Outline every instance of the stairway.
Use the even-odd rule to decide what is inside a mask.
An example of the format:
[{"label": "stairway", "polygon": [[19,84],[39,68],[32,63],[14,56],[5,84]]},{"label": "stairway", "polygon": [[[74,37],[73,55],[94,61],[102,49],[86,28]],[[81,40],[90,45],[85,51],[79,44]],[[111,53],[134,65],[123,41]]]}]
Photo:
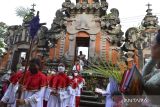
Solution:
[{"label": "stairway", "polygon": [[82,92],[80,103],[80,107],[105,107],[105,104],[99,101],[99,99],[98,95],[97,95],[92,91],[87,90],[85,86],[84,89]]}]

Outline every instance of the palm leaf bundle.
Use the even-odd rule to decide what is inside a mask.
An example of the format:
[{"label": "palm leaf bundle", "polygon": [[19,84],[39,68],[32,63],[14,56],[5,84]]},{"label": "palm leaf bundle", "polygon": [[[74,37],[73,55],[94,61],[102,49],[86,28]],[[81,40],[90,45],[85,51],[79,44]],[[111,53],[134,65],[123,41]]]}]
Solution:
[{"label": "palm leaf bundle", "polygon": [[88,66],[90,70],[91,69],[96,72],[99,73],[105,77],[105,78],[114,77],[117,81],[119,84],[121,82],[123,73],[121,71],[118,65],[113,65],[112,62],[108,62],[104,61],[103,60],[99,58],[99,60],[94,62],[95,63],[89,62],[90,66]]},{"label": "palm leaf bundle", "polygon": [[19,7],[17,8],[16,9],[16,15],[23,18],[27,16],[30,12],[30,9],[29,8]]}]

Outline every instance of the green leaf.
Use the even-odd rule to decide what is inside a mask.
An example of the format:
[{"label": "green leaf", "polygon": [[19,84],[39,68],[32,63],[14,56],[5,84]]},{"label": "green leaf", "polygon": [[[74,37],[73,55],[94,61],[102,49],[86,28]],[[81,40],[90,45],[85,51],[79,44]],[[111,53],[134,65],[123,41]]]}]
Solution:
[{"label": "green leaf", "polygon": [[120,83],[122,79],[122,75],[119,68],[118,67],[114,65],[110,62],[107,63],[101,59],[98,59],[100,60],[95,62],[97,63],[93,63],[89,62],[91,66],[89,68],[96,72],[101,74],[105,77],[108,78],[112,76]]}]

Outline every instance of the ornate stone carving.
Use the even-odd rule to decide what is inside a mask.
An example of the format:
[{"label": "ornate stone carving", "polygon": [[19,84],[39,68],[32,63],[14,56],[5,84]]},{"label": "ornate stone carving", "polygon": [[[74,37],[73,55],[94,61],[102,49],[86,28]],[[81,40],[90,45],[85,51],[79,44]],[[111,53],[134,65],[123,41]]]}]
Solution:
[{"label": "ornate stone carving", "polygon": [[74,41],[75,37],[75,35],[70,35],[69,39],[70,41]]},{"label": "ornate stone carving", "polygon": [[45,47],[47,42],[47,38],[46,35],[48,30],[47,27],[43,26],[40,28],[40,30],[38,36],[38,46],[43,47]]},{"label": "ornate stone carving", "polygon": [[76,40],[75,42],[76,38],[75,40],[76,36],[77,35],[70,35],[70,38],[69,36],[70,41],[68,53],[69,60],[73,60],[74,59],[75,51],[75,44]]},{"label": "ornate stone carving", "polygon": [[143,49],[146,48],[150,50],[151,42],[154,38],[157,33],[158,28],[159,30],[158,21],[158,17],[152,14],[152,9],[150,8],[151,4],[147,4],[148,8],[146,11],[147,13],[143,20],[141,24],[141,38],[140,36],[141,41],[139,42],[143,42]]},{"label": "ornate stone carving", "polygon": [[83,0],[81,3],[80,0],[76,0],[76,5],[69,0],[66,0],[62,5],[62,10],[65,11],[66,16],[69,17],[76,14],[80,14],[84,12],[88,14],[89,12],[89,14],[94,12],[94,15],[100,16],[104,16],[105,15],[108,8],[108,2],[107,4],[106,0],[101,0],[101,4],[99,1],[100,0],[95,0],[91,3],[88,3],[88,0]]},{"label": "ornate stone carving", "polygon": [[114,8],[109,11],[112,12],[106,15],[101,18],[102,19],[101,23],[102,25],[102,29],[104,29],[110,36],[111,41],[112,45],[116,45],[121,41],[119,41],[123,34],[122,30],[121,29],[120,21],[119,16],[119,11],[116,9]]},{"label": "ornate stone carving", "polygon": [[79,30],[83,29],[88,30],[89,28],[89,23],[87,22],[85,13],[83,13],[79,18],[79,20],[77,20],[76,25],[76,29]]},{"label": "ornate stone carving", "polygon": [[95,45],[96,35],[90,35],[90,41],[89,54],[89,59],[92,59],[95,55]]},{"label": "ornate stone carving", "polygon": [[126,40],[125,38],[125,44],[124,44],[126,51],[134,51],[136,47],[137,49],[139,44],[138,45],[137,41],[139,38],[139,32],[137,28],[133,27],[131,28],[130,28],[126,31],[125,36]]},{"label": "ornate stone carving", "polygon": [[102,0],[101,3],[101,12],[100,16],[102,16],[106,15],[106,12],[108,8],[108,3],[104,0]]},{"label": "ornate stone carving", "polygon": [[[60,36],[60,33],[65,30],[66,26],[64,24],[65,20],[64,16],[65,17],[62,10],[57,10],[56,15],[56,17],[55,17],[51,26],[50,32],[52,32],[52,36],[55,36],[53,37],[54,39],[56,35],[57,36]],[[57,37],[56,38],[60,38],[58,37]]]},{"label": "ornate stone carving", "polygon": [[151,4],[147,4],[148,8],[146,11],[147,13],[142,22],[142,26],[148,29],[152,29],[157,28],[158,24],[158,17],[156,17],[156,16],[152,14],[152,9],[150,9]]},{"label": "ornate stone carving", "polygon": [[84,31],[90,34],[98,34],[96,33],[100,32],[100,22],[98,25],[97,20],[99,19],[94,19],[96,18],[92,15],[90,15],[85,13],[84,13],[80,15],[76,15],[75,18],[71,18],[73,17],[69,18],[73,20],[66,20],[68,21],[66,22],[71,24],[67,24],[67,32],[69,32],[71,34],[75,34],[79,32],[80,31]]}]

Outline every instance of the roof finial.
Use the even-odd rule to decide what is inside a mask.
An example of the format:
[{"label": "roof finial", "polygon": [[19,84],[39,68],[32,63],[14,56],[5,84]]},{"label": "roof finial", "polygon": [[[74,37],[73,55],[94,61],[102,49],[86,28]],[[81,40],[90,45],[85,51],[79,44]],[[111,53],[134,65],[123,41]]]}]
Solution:
[{"label": "roof finial", "polygon": [[147,14],[148,15],[152,15],[152,9],[150,7],[153,5],[149,3],[145,5],[149,8],[146,10]]},{"label": "roof finial", "polygon": [[149,10],[152,5],[152,4],[149,3],[145,5],[148,7]]},{"label": "roof finial", "polygon": [[35,9],[33,8],[37,5],[33,3],[32,5],[31,5],[33,10]]}]

